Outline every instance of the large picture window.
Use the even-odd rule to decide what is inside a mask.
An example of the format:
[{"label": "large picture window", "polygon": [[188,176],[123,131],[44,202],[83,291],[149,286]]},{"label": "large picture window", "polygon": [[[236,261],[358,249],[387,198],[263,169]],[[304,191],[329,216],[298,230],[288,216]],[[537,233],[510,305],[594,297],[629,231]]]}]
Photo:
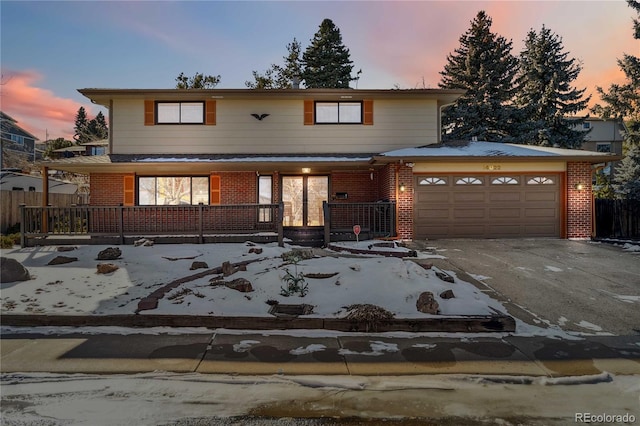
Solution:
[{"label": "large picture window", "polygon": [[204,102],[157,102],[156,106],[157,110],[157,124],[204,124]]},{"label": "large picture window", "polygon": [[315,122],[319,124],[362,124],[362,102],[316,102],[315,107]]},{"label": "large picture window", "polygon": [[209,204],[209,177],[138,177],[138,199],[139,205],[196,205],[200,203]]}]

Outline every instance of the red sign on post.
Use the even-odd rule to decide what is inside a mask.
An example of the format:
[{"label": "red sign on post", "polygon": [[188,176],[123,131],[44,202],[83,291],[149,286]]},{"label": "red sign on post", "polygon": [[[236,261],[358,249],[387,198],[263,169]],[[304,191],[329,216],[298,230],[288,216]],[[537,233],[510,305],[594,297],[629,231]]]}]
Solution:
[{"label": "red sign on post", "polygon": [[360,225],[354,225],[353,227],[353,231],[356,236],[360,235],[361,229]]}]

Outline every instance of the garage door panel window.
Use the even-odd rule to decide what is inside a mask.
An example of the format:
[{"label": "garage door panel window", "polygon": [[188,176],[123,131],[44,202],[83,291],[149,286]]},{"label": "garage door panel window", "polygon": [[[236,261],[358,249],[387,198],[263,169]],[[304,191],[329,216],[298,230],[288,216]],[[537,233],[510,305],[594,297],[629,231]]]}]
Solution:
[{"label": "garage door panel window", "polygon": [[556,182],[554,178],[553,177],[543,176],[535,176],[531,177],[527,177],[527,185],[554,185]]},{"label": "garage door panel window", "polygon": [[506,176],[499,176],[501,177],[496,177],[491,180],[492,185],[518,185],[520,180],[516,177]]},{"label": "garage door panel window", "polygon": [[482,179],[483,178],[473,177],[461,177],[456,180],[456,185],[481,185],[484,183]]},{"label": "garage door panel window", "polygon": [[426,185],[444,185],[448,184],[446,178],[442,177],[429,177],[427,178],[422,179],[419,181],[419,185],[425,186]]}]

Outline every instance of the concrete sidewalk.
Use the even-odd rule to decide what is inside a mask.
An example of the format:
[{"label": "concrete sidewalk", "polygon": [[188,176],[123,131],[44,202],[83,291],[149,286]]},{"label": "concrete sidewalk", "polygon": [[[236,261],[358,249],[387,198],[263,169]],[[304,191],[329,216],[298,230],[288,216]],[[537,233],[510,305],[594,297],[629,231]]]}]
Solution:
[{"label": "concrete sidewalk", "polygon": [[447,374],[513,375],[558,377],[600,374],[604,372],[623,375],[640,375],[640,336],[592,336],[579,340],[561,340],[549,338],[512,336],[455,338],[418,336],[402,338],[361,335],[350,335],[331,337],[303,337],[274,334],[239,334],[216,331],[210,334],[154,335],[142,334],[120,335],[108,334],[90,335],[80,334],[50,335],[5,333],[0,340],[0,369],[1,373],[26,372],[121,374],[158,371],[264,375],[268,374],[369,375]]}]

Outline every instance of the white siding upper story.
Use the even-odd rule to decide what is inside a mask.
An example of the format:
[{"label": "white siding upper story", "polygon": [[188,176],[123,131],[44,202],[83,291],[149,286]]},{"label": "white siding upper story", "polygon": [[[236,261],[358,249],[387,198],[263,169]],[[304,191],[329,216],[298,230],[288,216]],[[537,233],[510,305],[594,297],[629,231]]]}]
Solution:
[{"label": "white siding upper story", "polygon": [[[106,106],[109,110],[110,128],[110,145],[112,154],[292,154],[377,153],[398,149],[439,143],[441,134],[440,113],[443,106],[453,102],[465,91],[433,89],[407,90],[298,89],[280,90],[220,89],[203,90],[155,89],[81,89],[80,92],[95,103]],[[201,124],[159,124],[153,120],[149,121],[149,106],[158,102],[206,102],[208,106],[211,101],[215,101],[215,125]],[[362,102],[363,124],[309,124],[309,107],[314,102]],[[372,115],[367,113],[372,101],[373,106],[372,125],[368,122]],[[269,114],[261,120],[256,119],[252,114]]]}]

